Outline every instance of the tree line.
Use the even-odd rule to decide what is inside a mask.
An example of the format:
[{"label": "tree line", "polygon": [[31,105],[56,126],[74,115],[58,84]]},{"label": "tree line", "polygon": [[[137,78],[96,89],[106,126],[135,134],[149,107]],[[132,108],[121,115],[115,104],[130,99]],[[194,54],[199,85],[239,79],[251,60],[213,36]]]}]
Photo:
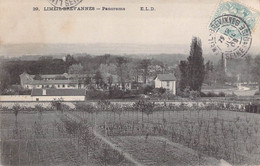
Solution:
[{"label": "tree line", "polygon": [[219,58],[219,62],[215,64],[211,61],[204,62],[204,60],[201,39],[193,36],[190,47],[190,54],[186,60],[181,60],[178,66],[170,66],[166,63],[157,59],[146,58],[142,59],[134,58],[130,56],[118,56],[107,54],[100,56],[90,56],[92,55],[76,56],[68,55],[63,59],[59,59],[49,56],[45,56],[41,57],[37,60],[26,61],[24,60],[2,60],[0,63],[0,91],[10,88],[11,85],[20,85],[20,80],[19,75],[26,71],[29,74],[36,75],[36,79],[41,79],[39,75],[48,74],[61,74],[65,73],[76,74],[88,74],[90,78],[85,80],[85,84],[90,84],[92,79],[98,88],[111,87],[112,83],[115,82],[120,83],[123,89],[125,89],[125,83],[130,82],[141,83],[146,84],[151,82],[157,74],[168,73],[174,73],[177,79],[177,91],[179,94],[185,91],[192,91],[201,92],[201,89],[204,84],[209,86],[216,85],[223,85],[227,82],[231,83],[238,82],[260,82],[260,55],[254,58],[248,54],[245,59],[235,59],[226,61],[226,67],[223,55]]},{"label": "tree line", "polygon": [[[109,86],[114,82],[118,82],[122,84],[123,88],[126,82],[137,82],[141,80],[142,82],[147,83],[147,79],[156,76],[156,74],[165,72],[166,68],[164,64],[158,60],[152,59],[136,59],[127,57],[110,55],[110,54],[100,56],[92,56],[88,55],[75,57],[71,55],[66,55],[65,60],[61,59],[56,59],[52,57],[41,57],[37,60],[28,61],[18,60],[5,60],[1,61],[0,74],[0,90],[2,91],[5,89],[10,88],[11,85],[20,85],[20,80],[19,75],[25,72],[32,75],[35,75],[35,79],[41,80],[40,75],[49,74],[61,74],[65,73],[74,74],[88,74],[101,89],[104,85]],[[86,84],[90,83],[90,79],[86,79]]]}]

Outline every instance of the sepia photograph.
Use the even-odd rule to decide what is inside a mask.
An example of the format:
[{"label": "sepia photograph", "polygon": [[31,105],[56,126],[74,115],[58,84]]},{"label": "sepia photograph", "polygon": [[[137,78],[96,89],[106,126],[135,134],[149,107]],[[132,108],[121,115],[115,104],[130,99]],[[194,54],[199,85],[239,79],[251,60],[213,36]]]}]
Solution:
[{"label": "sepia photograph", "polygon": [[234,166],[260,166],[260,6],[259,0],[96,0],[10,0],[6,1],[0,0],[0,166]]}]

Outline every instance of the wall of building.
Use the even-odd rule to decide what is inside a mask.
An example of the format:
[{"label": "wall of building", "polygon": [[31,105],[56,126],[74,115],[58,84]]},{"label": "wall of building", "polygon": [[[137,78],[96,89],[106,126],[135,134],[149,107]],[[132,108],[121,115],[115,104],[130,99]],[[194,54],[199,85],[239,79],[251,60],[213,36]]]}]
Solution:
[{"label": "wall of building", "polygon": [[24,84],[23,83],[23,88],[26,89],[33,89],[34,87],[34,85]]},{"label": "wall of building", "polygon": [[33,101],[37,101],[36,98],[38,98],[40,102],[41,101],[53,101],[54,99],[56,100],[60,98],[62,98],[64,102],[65,101],[85,101],[85,96],[41,96],[35,97],[37,96],[23,95],[1,95],[0,98],[0,102],[18,102],[22,101],[20,102]]},{"label": "wall of building", "polygon": [[168,81],[169,82],[169,86],[167,85],[167,81],[161,81],[157,78],[155,80],[155,88],[161,88],[161,87],[166,89],[170,91],[172,94],[176,95],[176,81]]},{"label": "wall of building", "polygon": [[[162,82],[162,87],[166,89],[167,90],[169,90],[172,94],[173,92],[173,82],[175,81],[162,81],[161,84]],[[166,83],[169,82],[168,84]]]},{"label": "wall of building", "polygon": [[64,101],[85,101],[85,96],[33,96],[32,99],[32,101],[51,101],[61,99]]},{"label": "wall of building", "polygon": [[[84,85],[81,85],[80,87],[76,84],[72,86],[68,84],[54,84],[54,86],[53,84],[54,88],[59,89],[73,89],[84,88]],[[49,85],[49,87],[46,86],[46,84],[44,88],[42,85],[31,85],[25,84],[23,87],[26,89],[31,89],[35,88],[38,89],[47,88],[51,88],[52,86],[53,85]]]},{"label": "wall of building", "polygon": [[160,88],[161,86],[161,82],[157,77],[155,80],[155,88]]},{"label": "wall of building", "polygon": [[32,97],[29,95],[1,95],[0,98],[0,102],[5,101],[32,101]]},{"label": "wall of building", "polygon": [[[32,101],[20,101],[12,102],[8,101],[5,101],[1,102],[0,106],[2,107],[6,107],[11,108],[15,105],[17,104],[21,106],[22,107],[29,107],[33,108],[37,105],[39,105],[45,108],[52,107],[52,102],[50,101],[38,101],[40,102]],[[75,108],[74,102],[70,101],[65,101],[67,102],[61,102],[64,104],[72,108]]]}]

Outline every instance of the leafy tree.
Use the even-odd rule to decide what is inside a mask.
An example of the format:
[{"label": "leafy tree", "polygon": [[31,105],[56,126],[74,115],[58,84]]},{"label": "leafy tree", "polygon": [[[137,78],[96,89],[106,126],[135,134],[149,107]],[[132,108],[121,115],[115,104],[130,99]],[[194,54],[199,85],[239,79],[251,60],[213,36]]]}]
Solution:
[{"label": "leafy tree", "polygon": [[223,54],[220,60],[219,59],[218,65],[216,70],[217,82],[221,84],[224,84],[227,80],[225,69],[225,61],[224,56]]},{"label": "leafy tree", "polygon": [[103,83],[103,81],[102,76],[100,71],[98,70],[95,74],[94,78],[95,80],[96,85],[99,87],[101,87]]},{"label": "leafy tree", "polygon": [[108,78],[107,83],[108,81],[109,87],[111,87],[113,82],[113,78],[111,74]]},{"label": "leafy tree", "polygon": [[140,67],[143,71],[144,84],[145,83],[146,85],[148,74],[148,68],[151,64],[151,60],[149,59],[143,59],[140,63]]},{"label": "leafy tree", "polygon": [[154,109],[154,105],[155,107],[154,103],[150,102],[146,100],[140,100],[136,102],[133,104],[133,106],[136,110],[141,111],[142,115],[142,123],[143,121],[143,113],[145,113],[147,115],[148,119],[149,122],[149,115],[153,113]]},{"label": "leafy tree", "polygon": [[123,71],[124,71],[126,67],[125,64],[127,63],[127,59],[123,57],[117,57],[116,59],[117,69],[120,80],[121,86],[122,84],[122,89],[125,89],[125,77]]},{"label": "leafy tree", "polygon": [[188,80],[191,91],[192,90],[201,92],[201,88],[204,78],[205,74],[205,70],[204,59],[202,55],[202,49],[201,40],[197,37],[193,37],[191,45],[190,54],[190,55],[188,58]]},{"label": "leafy tree", "polygon": [[74,59],[74,57],[69,54],[68,54],[65,59],[66,66],[68,67],[74,64],[75,64],[79,63]]},{"label": "leafy tree", "polygon": [[110,56],[110,54],[106,54],[103,56],[105,63],[106,64],[110,65],[111,54]]},{"label": "leafy tree", "polygon": [[152,92],[154,88],[153,86],[149,85],[148,85],[144,87],[143,92],[144,94],[148,94]]},{"label": "leafy tree", "polygon": [[179,75],[181,75],[180,78],[179,87],[182,92],[184,91],[184,90],[188,85],[188,72],[187,74],[188,70],[188,62],[186,61],[180,61],[179,68],[181,74]]},{"label": "leafy tree", "polygon": [[71,74],[82,74],[83,72],[83,66],[80,64],[71,64],[73,65],[69,66],[68,73]]},{"label": "leafy tree", "polygon": [[160,94],[164,94],[166,91],[166,89],[161,87],[158,89],[158,91]]},{"label": "leafy tree", "polygon": [[205,65],[205,75],[204,82],[209,85],[211,85],[214,81],[214,67],[213,62],[209,61],[207,61],[207,63]]},{"label": "leafy tree", "polygon": [[15,104],[12,109],[13,109],[14,114],[16,118],[15,124],[16,123],[17,125],[17,119],[19,111],[21,110],[21,106],[17,104]]},{"label": "leafy tree", "polygon": [[89,76],[88,75],[84,81],[84,85],[90,85],[91,83],[91,77]]},{"label": "leafy tree", "polygon": [[134,61],[133,59],[130,63],[129,61],[127,65],[128,67],[128,71],[129,75],[133,78],[136,83],[139,82],[139,76],[141,73],[140,65],[140,61],[136,59]]},{"label": "leafy tree", "polygon": [[53,57],[51,56],[42,56],[37,59],[40,61],[46,61],[53,60]]},{"label": "leafy tree", "polygon": [[2,93],[5,89],[9,88],[11,80],[10,74],[4,69],[0,69],[0,91],[1,95]]}]

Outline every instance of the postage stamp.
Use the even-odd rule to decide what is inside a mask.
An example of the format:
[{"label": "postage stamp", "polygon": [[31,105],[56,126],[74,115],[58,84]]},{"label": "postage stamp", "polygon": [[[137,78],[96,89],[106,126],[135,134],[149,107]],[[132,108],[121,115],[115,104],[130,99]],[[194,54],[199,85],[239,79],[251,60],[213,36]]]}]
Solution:
[{"label": "postage stamp", "polygon": [[58,7],[62,7],[60,8],[67,7],[74,7],[76,6],[84,0],[49,0],[47,1],[53,5],[53,6]]},{"label": "postage stamp", "polygon": [[217,9],[209,26],[209,32],[210,30],[209,39],[209,43],[212,50],[214,54],[223,55],[227,58],[241,58],[247,55],[247,53],[250,48],[252,42],[252,38],[251,34],[255,27],[260,14],[259,12],[235,1],[231,0],[224,0],[220,2],[220,3]]}]

